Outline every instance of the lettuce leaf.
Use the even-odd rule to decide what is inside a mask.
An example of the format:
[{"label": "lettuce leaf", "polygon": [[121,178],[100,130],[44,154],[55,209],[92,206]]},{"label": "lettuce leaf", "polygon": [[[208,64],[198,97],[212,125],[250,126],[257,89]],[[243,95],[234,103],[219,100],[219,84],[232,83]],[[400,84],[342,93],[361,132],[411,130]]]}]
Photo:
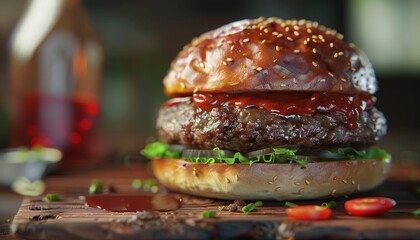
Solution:
[{"label": "lettuce leaf", "polygon": [[[208,157],[184,158],[186,161],[205,164],[224,163],[231,164],[240,163],[244,164],[263,163],[296,163],[303,166],[307,166],[310,162],[305,159],[300,159],[296,157],[297,150],[293,150],[285,148],[273,148],[273,153],[264,155],[257,156],[253,158],[248,158],[237,151],[232,157],[225,156],[219,147],[212,150],[216,152],[215,157]],[[390,158],[390,154],[384,150],[376,147],[364,150],[357,150],[351,147],[346,147],[344,148],[339,148],[330,152],[341,154],[347,157],[345,159],[358,160],[362,160],[377,159],[386,160]],[[141,152],[141,154],[148,158],[163,158],[161,157],[180,158],[182,155],[182,151],[171,150],[168,144],[160,142],[155,142],[147,145]],[[327,159],[326,157],[325,161],[339,161],[336,159]]]}]

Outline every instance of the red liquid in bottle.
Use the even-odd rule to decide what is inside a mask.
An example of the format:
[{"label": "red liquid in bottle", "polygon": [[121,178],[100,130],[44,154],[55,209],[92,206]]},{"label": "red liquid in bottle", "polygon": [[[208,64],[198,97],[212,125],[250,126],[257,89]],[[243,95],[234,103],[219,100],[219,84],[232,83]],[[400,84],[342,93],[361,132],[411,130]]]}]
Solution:
[{"label": "red liquid in bottle", "polygon": [[35,146],[52,147],[57,148],[62,150],[65,157],[80,156],[87,156],[85,152],[87,148],[85,144],[87,140],[91,135],[93,127],[97,119],[100,107],[98,101],[91,99],[80,99],[68,97],[51,96],[34,93],[21,99],[17,107],[17,113],[12,126],[12,135],[11,143],[12,147],[29,146],[33,147]]}]

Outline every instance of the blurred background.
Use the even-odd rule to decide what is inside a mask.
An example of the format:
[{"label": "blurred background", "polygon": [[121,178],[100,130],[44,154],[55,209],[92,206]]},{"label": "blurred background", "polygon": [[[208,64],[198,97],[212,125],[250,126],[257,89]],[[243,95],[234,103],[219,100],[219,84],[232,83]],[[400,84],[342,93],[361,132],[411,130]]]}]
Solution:
[{"label": "blurred background", "polygon": [[[98,149],[98,155],[131,153],[137,154],[147,139],[155,134],[154,125],[158,109],[165,99],[161,82],[173,58],[194,36],[239,19],[275,16],[282,18],[310,19],[343,33],[346,41],[353,42],[367,53],[375,68],[380,87],[377,96],[377,107],[384,112],[389,124],[389,135],[378,144],[391,152],[396,160],[420,160],[420,131],[418,91],[420,84],[420,1],[412,0],[399,1],[395,0],[298,1],[260,0],[205,0],[197,1],[189,0],[171,1],[157,0],[151,1],[71,0],[67,1],[55,0],[51,2],[68,2],[80,12],[73,16],[70,8],[64,11],[50,10],[58,7],[46,0],[34,0],[31,5],[45,16],[51,16],[50,22],[37,22],[25,12],[30,1],[22,0],[1,0],[0,8],[0,146],[5,147],[10,144],[13,134],[23,134],[13,127],[17,121],[12,117],[16,110],[16,96],[28,85],[35,89],[34,82],[39,81],[33,68],[37,68],[30,55],[48,51],[40,47],[48,38],[48,31],[63,28],[95,46],[78,50],[79,62],[88,61],[87,65],[76,66],[75,80],[88,77],[93,82],[93,86],[75,86],[72,95],[79,94],[88,113],[89,117],[74,118],[82,128],[89,129],[89,136],[73,132],[69,134],[71,143],[91,144],[88,149]],[[20,62],[19,41],[30,42],[35,50],[27,56],[27,63]],[[24,100],[34,105],[25,105],[33,108],[42,97],[36,97]],[[74,44],[63,35],[55,36],[54,42],[62,39],[68,45]],[[20,118],[28,120],[34,113],[26,110]],[[39,39],[27,31],[46,32]],[[40,69],[48,69],[57,62],[52,60]],[[98,98],[91,101],[85,96],[84,91]],[[65,117],[50,116],[61,122]],[[59,86],[55,90],[48,87],[46,91],[61,91]],[[35,139],[41,144],[47,140]],[[83,66],[95,68],[86,70]],[[91,139],[84,143],[84,137]],[[61,116],[69,116],[64,111]],[[61,102],[56,108],[62,108]]]}]

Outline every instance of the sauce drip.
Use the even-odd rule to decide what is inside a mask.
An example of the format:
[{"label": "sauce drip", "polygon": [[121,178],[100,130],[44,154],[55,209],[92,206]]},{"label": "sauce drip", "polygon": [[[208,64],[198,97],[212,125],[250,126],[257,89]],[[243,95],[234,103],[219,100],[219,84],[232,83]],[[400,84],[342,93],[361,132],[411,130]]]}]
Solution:
[{"label": "sauce drip", "polygon": [[168,195],[157,195],[135,194],[105,194],[101,195],[90,195],[86,196],[86,202],[87,206],[94,208],[99,208],[107,211],[114,212],[134,212],[146,210],[147,211],[169,211],[178,209],[182,206],[179,201],[173,197]]},{"label": "sauce drip", "polygon": [[284,116],[305,115],[313,115],[316,111],[323,112],[339,112],[345,114],[347,121],[347,129],[356,129],[358,126],[358,120],[361,113],[366,109],[370,109],[374,104],[374,98],[368,94],[343,94],[324,92],[282,92],[280,93],[239,93],[235,94],[219,93],[215,94],[205,93],[194,94],[192,97],[194,103],[200,108],[208,112],[213,108],[228,104],[234,105],[243,108],[262,108],[272,113]]}]

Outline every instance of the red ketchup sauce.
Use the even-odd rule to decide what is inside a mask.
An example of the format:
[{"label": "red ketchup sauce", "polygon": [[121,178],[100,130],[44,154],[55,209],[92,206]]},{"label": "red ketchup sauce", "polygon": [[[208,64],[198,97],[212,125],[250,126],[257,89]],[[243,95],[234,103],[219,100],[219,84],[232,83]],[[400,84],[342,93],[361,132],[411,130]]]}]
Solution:
[{"label": "red ketchup sauce", "polygon": [[187,101],[193,101],[195,105],[204,110],[209,111],[213,108],[222,106],[229,104],[244,108],[262,108],[274,114],[278,114],[287,117],[297,115],[311,115],[317,112],[338,112],[342,113],[347,117],[347,129],[356,129],[358,126],[358,120],[363,111],[372,108],[375,102],[374,97],[368,94],[344,94],[325,92],[278,92],[266,93],[238,93],[234,94],[222,93],[196,93],[191,97],[170,99],[164,106],[169,107]]},{"label": "red ketchup sauce", "polygon": [[157,195],[135,194],[100,194],[98,195],[90,195],[86,196],[86,202],[87,206],[94,208],[99,208],[107,211],[114,212],[134,212],[146,210],[147,211],[168,211],[175,210],[181,207],[180,202],[175,198],[171,196],[167,195]]}]

